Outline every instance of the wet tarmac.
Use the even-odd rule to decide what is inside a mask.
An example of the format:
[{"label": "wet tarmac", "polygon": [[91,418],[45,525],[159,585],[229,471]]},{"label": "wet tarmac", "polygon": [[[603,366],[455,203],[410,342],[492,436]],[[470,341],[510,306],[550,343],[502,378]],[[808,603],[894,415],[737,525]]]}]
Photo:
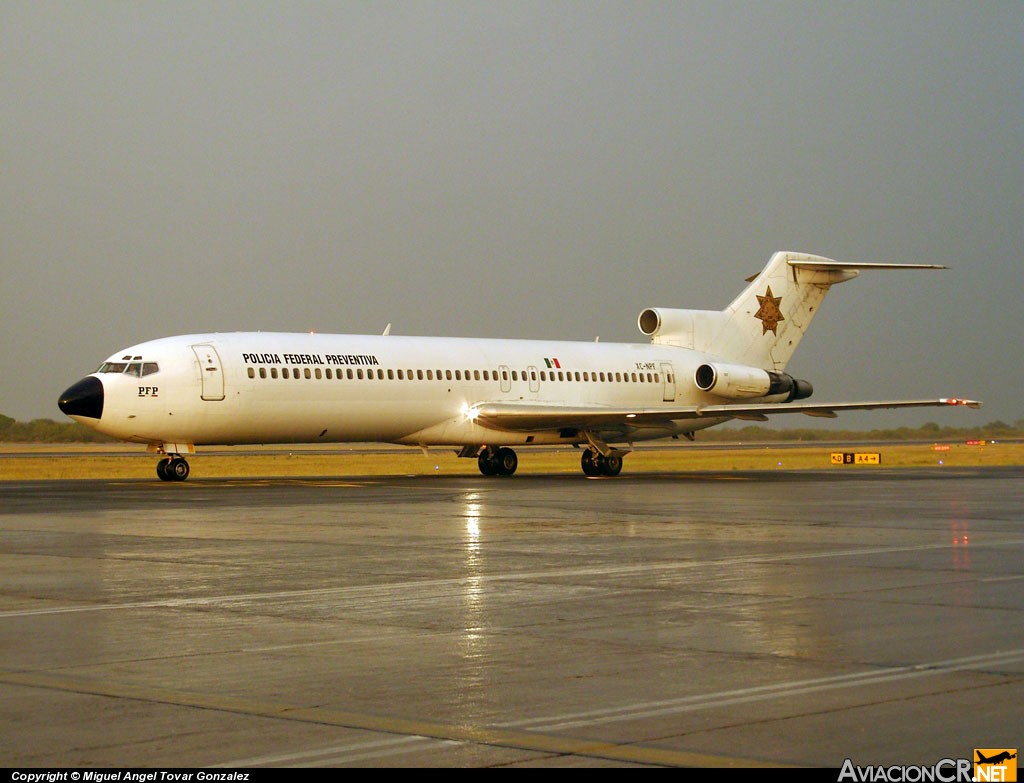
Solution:
[{"label": "wet tarmac", "polygon": [[974,749],[1021,745],[1024,658],[1024,468],[864,470],[626,475],[610,480],[560,476],[375,478],[0,483],[0,753],[7,767],[512,766],[753,766],[932,765],[946,758],[970,758]]}]

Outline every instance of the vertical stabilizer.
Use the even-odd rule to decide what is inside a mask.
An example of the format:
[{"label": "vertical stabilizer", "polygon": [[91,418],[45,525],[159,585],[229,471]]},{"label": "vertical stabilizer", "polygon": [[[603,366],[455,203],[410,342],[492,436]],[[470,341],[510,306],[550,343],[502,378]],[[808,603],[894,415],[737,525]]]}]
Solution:
[{"label": "vertical stabilizer", "polygon": [[675,310],[652,308],[640,313],[639,324],[641,331],[651,337],[653,342],[689,348],[747,366],[780,372],[785,368],[832,285],[854,278],[864,269],[943,269],[938,265],[846,263],[808,254],[782,251],[774,254],[765,268],[749,281],[747,288],[723,311]]},{"label": "vertical stabilizer", "polygon": [[[829,290],[831,285],[856,277],[858,271],[821,257],[791,252],[776,252],[762,272],[750,281],[750,285],[726,308],[727,322],[712,345],[708,345],[709,353],[723,356],[742,364],[779,372],[784,369]],[[801,266],[805,264],[815,264],[818,268]]]}]

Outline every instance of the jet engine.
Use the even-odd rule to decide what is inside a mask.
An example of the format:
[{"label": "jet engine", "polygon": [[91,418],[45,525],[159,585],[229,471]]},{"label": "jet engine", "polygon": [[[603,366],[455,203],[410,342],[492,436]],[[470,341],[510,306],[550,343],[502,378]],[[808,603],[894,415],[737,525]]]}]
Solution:
[{"label": "jet engine", "polygon": [[810,382],[794,378],[790,375],[740,365],[704,363],[697,368],[694,375],[694,382],[700,390],[731,399],[744,399],[758,397],[785,395],[781,400],[786,402],[811,396],[813,388]]}]

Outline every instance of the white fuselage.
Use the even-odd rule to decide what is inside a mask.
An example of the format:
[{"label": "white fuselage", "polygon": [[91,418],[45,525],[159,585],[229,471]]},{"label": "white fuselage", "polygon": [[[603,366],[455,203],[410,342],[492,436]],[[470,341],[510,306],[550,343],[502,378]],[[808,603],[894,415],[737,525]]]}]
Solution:
[{"label": "white fuselage", "polygon": [[185,481],[190,471],[183,454],[193,453],[196,445],[284,443],[385,442],[417,446],[457,446],[461,457],[476,457],[482,474],[511,476],[518,466],[514,446],[581,443],[581,468],[586,476],[618,476],[626,450],[611,445],[687,434],[736,418],[765,421],[769,415],[788,413],[833,417],[841,410],[980,404],[960,398],[826,403],[807,402],[813,386],[783,371],[830,287],[855,277],[863,269],[921,268],[914,265],[844,263],[802,253],[777,252],[728,307],[720,311],[646,308],[637,323],[651,344],[613,344],[531,340],[267,333],[194,334],[153,340],[118,351],[95,372],[68,388],[57,403],[67,416],[117,438],[146,444],[168,456],[156,466],[162,480]]},{"label": "white fuselage", "polygon": [[[110,371],[93,374],[103,382],[103,415],[90,425],[120,439],[157,444],[229,444],[345,442],[388,442],[412,445],[516,445],[584,442],[585,436],[573,428],[527,432],[483,428],[473,417],[474,406],[486,403],[567,404],[653,410],[722,402],[721,398],[698,390],[693,383],[694,369],[708,358],[702,354],[675,346],[427,337],[264,333],[195,334],[159,339],[123,349],[106,364],[142,362],[159,368],[144,375]],[[719,424],[722,417],[651,427],[614,427],[596,434],[611,442],[660,438]]]}]

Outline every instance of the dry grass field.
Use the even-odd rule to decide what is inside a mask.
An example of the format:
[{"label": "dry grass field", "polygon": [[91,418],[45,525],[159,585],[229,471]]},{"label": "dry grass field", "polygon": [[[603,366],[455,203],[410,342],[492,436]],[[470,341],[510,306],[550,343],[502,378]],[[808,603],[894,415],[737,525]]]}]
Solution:
[{"label": "dry grass field", "polygon": [[[949,444],[872,444],[793,446],[762,445],[737,447],[682,444],[642,447],[627,457],[623,473],[826,469],[867,471],[879,468],[874,465],[832,465],[832,453],[842,452],[879,454],[882,468],[940,466],[950,467],[1024,465],[1024,443],[987,443],[983,445]],[[193,478],[410,475],[478,475],[476,460],[458,459],[451,449],[431,449],[428,457],[415,448],[392,447],[341,448],[329,454],[321,448],[279,446],[265,449],[212,449],[189,458]],[[69,444],[0,444],[0,480],[82,479],[99,478],[155,478],[156,456],[137,446]],[[535,450],[519,449],[519,474],[581,474],[578,449]]]}]

